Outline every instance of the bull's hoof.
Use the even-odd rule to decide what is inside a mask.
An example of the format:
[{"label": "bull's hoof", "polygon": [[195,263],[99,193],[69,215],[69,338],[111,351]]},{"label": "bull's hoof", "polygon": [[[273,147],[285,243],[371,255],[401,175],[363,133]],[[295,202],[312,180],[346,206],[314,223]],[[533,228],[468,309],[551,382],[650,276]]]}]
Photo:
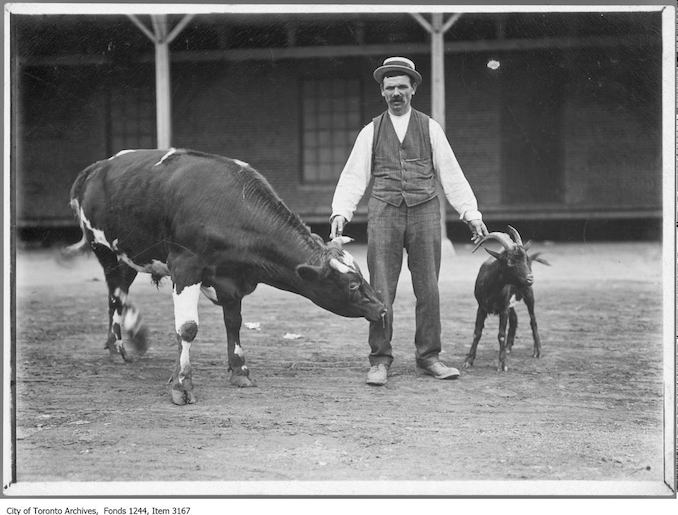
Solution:
[{"label": "bull's hoof", "polygon": [[473,367],[473,361],[470,361],[468,360],[464,362],[463,367],[464,369],[468,369]]},{"label": "bull's hoof", "polygon": [[133,350],[135,354],[141,356],[145,354],[149,347],[149,337],[148,339],[149,332],[148,328],[144,325],[137,329],[137,331],[132,334],[129,334],[129,340],[131,344]]},{"label": "bull's hoof", "polygon": [[192,391],[185,390],[172,388],[171,391],[172,402],[177,405],[192,404],[196,402],[196,398]]},{"label": "bull's hoof", "polygon": [[118,360],[120,355],[125,362],[130,362],[134,361],[125,348],[124,345],[121,341],[113,339],[113,340],[110,339],[106,342],[105,347],[109,352],[109,358],[112,360]]},{"label": "bull's hoof", "polygon": [[541,356],[541,354],[539,350],[535,350],[533,353],[532,357],[535,358],[540,358]]},{"label": "bull's hoof", "polygon": [[255,380],[250,379],[248,375],[237,374],[232,372],[229,380],[230,384],[239,387],[257,387]]},{"label": "bull's hoof", "polygon": [[497,369],[498,372],[508,372],[508,365],[504,363],[505,364],[501,364],[501,362]]}]

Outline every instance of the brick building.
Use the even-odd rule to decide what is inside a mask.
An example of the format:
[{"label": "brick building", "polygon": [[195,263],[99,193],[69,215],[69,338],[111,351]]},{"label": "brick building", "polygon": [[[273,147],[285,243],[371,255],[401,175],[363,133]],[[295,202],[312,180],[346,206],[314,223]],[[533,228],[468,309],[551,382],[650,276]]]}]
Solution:
[{"label": "brick building", "polygon": [[[465,13],[445,35],[446,133],[489,221],[619,221],[648,227],[662,222],[661,50],[661,13],[566,13]],[[415,61],[425,80],[413,103],[420,111],[431,112],[429,35],[409,13],[299,14],[197,14],[171,44],[172,146],[212,152],[247,161],[264,174],[287,203],[309,223],[326,222],[334,186],[359,128],[385,109],[371,71],[388,55],[406,55]],[[155,81],[153,45],[125,15],[12,15],[13,137],[17,227],[71,227],[74,223],[68,204],[68,190],[77,173],[89,164],[126,148],[155,147]],[[364,221],[365,202],[355,218]],[[447,220],[458,219],[450,208]]]}]

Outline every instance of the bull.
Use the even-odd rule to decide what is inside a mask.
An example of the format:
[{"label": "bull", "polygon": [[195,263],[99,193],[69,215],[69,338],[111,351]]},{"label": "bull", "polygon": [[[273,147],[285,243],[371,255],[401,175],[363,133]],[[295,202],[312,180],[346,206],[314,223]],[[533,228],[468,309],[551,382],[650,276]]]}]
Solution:
[{"label": "bull", "polygon": [[120,354],[125,361],[131,359],[122,336],[142,348],[146,332],[138,311],[128,298],[129,288],[138,273],[149,273],[156,286],[163,277],[171,277],[178,356],[170,381],[171,401],[179,405],[195,402],[190,359],[191,344],[195,341],[199,326],[198,303],[201,292],[215,304],[221,306],[226,330],[230,384],[241,387],[254,386],[240,340],[242,299],[262,283],[304,296],[322,308],[345,317],[364,317],[371,321],[385,320],[386,307],[365,279],[353,257],[341,247],[347,238],[336,239],[327,244],[310,230],[283,202],[263,176],[240,160],[184,149],[164,150],[128,150],[92,164],[80,173],[71,188],[70,203],[82,230],[83,239],[70,250],[91,248],[103,268],[108,291],[108,335],[106,346],[113,355]]}]

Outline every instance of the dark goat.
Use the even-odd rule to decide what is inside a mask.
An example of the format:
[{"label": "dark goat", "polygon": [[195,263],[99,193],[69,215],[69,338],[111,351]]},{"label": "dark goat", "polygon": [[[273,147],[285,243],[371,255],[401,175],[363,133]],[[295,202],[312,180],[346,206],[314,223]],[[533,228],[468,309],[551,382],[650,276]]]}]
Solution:
[{"label": "dark goat", "polygon": [[[517,326],[517,318],[512,299],[523,300],[528,309],[534,342],[533,357],[538,358],[541,353],[541,345],[534,310],[534,294],[532,288],[534,280],[530,264],[535,261],[548,265],[550,264],[536,253],[528,256],[529,242],[523,245],[521,237],[515,227],[507,226],[513,240],[506,233],[492,232],[476,245],[474,252],[487,241],[498,241],[504,247],[504,251],[500,252],[484,249],[493,257],[481,264],[476,281],[474,293],[478,303],[473,342],[464,363],[464,368],[472,367],[475,358],[477,346],[481,337],[485,320],[488,314],[499,314],[499,360],[498,371],[507,371],[506,356],[512,349]],[[505,334],[508,321],[508,335]]]}]

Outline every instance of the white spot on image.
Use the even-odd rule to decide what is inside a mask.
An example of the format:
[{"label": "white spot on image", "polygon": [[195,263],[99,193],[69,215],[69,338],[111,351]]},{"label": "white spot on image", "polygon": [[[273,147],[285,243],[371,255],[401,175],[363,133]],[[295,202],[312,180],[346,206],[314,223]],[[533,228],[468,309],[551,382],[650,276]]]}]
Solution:
[{"label": "white spot on image", "polygon": [[258,322],[245,322],[244,324],[247,329],[254,330],[261,330],[261,324]]},{"label": "white spot on image", "polygon": [[292,340],[294,340],[302,338],[303,335],[295,333],[286,333],[283,335],[283,339]]},{"label": "white spot on image", "polygon": [[245,162],[238,159],[234,159],[233,161],[238,165],[244,168],[249,166],[249,164]]},{"label": "white spot on image", "polygon": [[234,351],[235,355],[242,358],[244,356],[244,352],[242,348],[239,344],[236,344],[235,347]]},{"label": "white spot on image", "polygon": [[501,63],[499,61],[494,59],[490,59],[487,64],[487,68],[488,68],[492,70],[497,70],[501,65]]}]

